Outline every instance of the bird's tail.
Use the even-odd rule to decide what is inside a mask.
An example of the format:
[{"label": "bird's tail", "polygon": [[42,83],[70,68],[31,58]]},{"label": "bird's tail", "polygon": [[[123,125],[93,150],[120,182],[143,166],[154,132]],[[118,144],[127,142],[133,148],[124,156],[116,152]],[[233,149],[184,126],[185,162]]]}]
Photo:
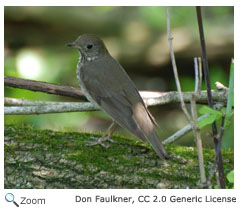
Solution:
[{"label": "bird's tail", "polygon": [[135,135],[141,139],[146,141],[146,140],[150,142],[153,147],[155,151],[158,155],[160,159],[165,159],[169,158],[169,156],[166,150],[160,140],[154,129],[154,125],[155,121],[153,121],[153,117],[149,115],[150,113],[144,106],[143,104],[139,104],[135,106],[134,111],[134,118],[137,124],[138,128],[137,130],[132,131]]},{"label": "bird's tail", "polygon": [[151,144],[153,147],[153,148],[158,155],[160,159],[165,160],[163,159],[168,159],[169,157],[168,153],[167,152],[159,138],[154,130],[148,135],[146,135],[146,136],[148,140]]}]

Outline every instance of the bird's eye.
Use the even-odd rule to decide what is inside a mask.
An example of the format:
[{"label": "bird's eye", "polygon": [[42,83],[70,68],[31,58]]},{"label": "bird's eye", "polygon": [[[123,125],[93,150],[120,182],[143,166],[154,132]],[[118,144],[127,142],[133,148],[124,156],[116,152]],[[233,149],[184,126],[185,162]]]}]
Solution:
[{"label": "bird's eye", "polygon": [[92,49],[93,45],[94,44],[87,44],[87,49]]}]

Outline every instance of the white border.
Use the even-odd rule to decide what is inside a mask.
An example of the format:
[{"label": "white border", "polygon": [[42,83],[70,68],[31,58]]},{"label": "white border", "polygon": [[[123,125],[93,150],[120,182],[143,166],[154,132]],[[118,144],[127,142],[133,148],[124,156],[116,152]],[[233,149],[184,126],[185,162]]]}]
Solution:
[{"label": "white border", "polygon": [[[195,209],[201,209],[206,211],[224,209],[235,211],[240,208],[240,197],[239,193],[240,187],[239,181],[240,177],[239,150],[240,149],[239,138],[239,130],[235,130],[235,186],[235,190],[198,190],[194,189],[190,190],[159,190],[151,189],[147,190],[129,189],[115,190],[117,189],[107,190],[79,190],[75,189],[55,190],[46,190],[42,189],[36,190],[19,190],[15,189],[9,191],[15,194],[16,198],[16,201],[20,201],[19,197],[24,195],[33,198],[46,198],[47,204],[35,206],[35,205],[21,206],[15,210],[22,211],[40,211],[52,209],[56,209],[62,211],[77,211],[89,209],[90,210],[105,211],[123,211],[124,209],[134,211],[158,210],[159,211],[173,211],[180,210],[189,211]],[[110,0],[93,0],[76,1],[70,0],[51,1],[41,0],[42,1],[27,0],[23,1],[19,0],[1,0],[0,5],[1,16],[0,18],[2,29],[4,25],[4,6],[111,6],[182,6],[235,6],[234,17],[235,21],[234,34],[234,45],[239,48],[234,49],[235,61],[235,91],[240,91],[240,83],[238,83],[240,66],[239,65],[239,50],[240,44],[239,40],[240,36],[240,22],[240,8],[238,4],[238,0],[203,0],[199,1],[187,0],[176,1],[170,0],[166,1],[148,0],[133,1],[129,0],[116,1]],[[111,195],[126,196],[132,196],[135,198],[140,195],[160,195],[158,196],[165,195],[169,198],[171,195],[184,196],[192,196],[196,195],[201,196],[209,195],[220,196],[237,196],[237,204],[203,203],[164,203],[151,204],[147,203],[125,204],[118,203],[116,204],[110,203],[102,204],[88,203],[82,204],[74,202],[75,195],[93,196],[97,194],[105,196]],[[1,159],[0,184],[0,211],[12,211],[16,208],[13,204],[5,202],[4,197],[9,190],[4,190],[3,178],[4,176],[3,169],[4,165],[3,154],[3,134],[4,130],[3,119],[3,101],[1,101],[1,131],[0,136],[2,143],[0,150]],[[239,118],[239,99],[235,98],[235,125],[237,129],[240,125]],[[4,31],[0,30],[1,39],[0,43],[1,47],[1,67],[3,71],[4,45]],[[2,73],[0,77],[2,88],[0,90],[1,100],[3,100],[3,86],[4,82]]]},{"label": "white border", "polygon": [[190,0],[180,0],[182,1],[174,0],[170,0],[166,1],[162,0],[155,1],[157,0],[147,0],[149,1],[143,0],[123,0],[119,1],[107,0],[100,0],[102,1],[94,0],[80,0],[82,1],[71,0],[65,1],[67,0],[54,0],[50,1],[46,0],[39,1],[29,0],[2,0],[3,4],[3,5],[8,6],[230,6],[237,5],[237,1],[235,0],[200,0],[196,1]]}]

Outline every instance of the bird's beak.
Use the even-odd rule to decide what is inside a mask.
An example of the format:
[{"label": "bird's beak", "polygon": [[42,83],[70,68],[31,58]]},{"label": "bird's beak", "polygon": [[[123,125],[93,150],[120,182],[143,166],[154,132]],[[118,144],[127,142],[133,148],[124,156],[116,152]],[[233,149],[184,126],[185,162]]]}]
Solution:
[{"label": "bird's beak", "polygon": [[65,44],[66,46],[75,48],[79,48],[77,44],[74,42]]}]

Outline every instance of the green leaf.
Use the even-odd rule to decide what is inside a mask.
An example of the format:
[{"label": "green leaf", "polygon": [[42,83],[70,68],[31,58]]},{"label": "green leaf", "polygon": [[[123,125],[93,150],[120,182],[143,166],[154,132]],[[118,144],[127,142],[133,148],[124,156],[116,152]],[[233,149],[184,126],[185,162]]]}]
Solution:
[{"label": "green leaf", "polygon": [[233,170],[227,174],[227,178],[230,183],[234,183],[234,170]]},{"label": "green leaf", "polygon": [[229,85],[228,95],[227,104],[226,115],[226,119],[229,120],[230,120],[232,112],[232,107],[234,104],[234,62],[232,61],[230,69]]},{"label": "green leaf", "polygon": [[223,114],[219,111],[213,109],[207,106],[202,106],[199,111],[199,113],[203,115],[203,114],[207,114],[208,113],[216,116],[217,117],[221,117],[222,115]]},{"label": "green leaf", "polygon": [[199,110],[199,113],[202,114],[209,114],[209,115],[198,122],[198,126],[200,129],[206,126],[207,125],[211,124],[215,121],[216,121],[222,117],[222,113],[225,111],[219,111],[209,108],[211,107],[206,106],[202,106]]},{"label": "green leaf", "polygon": [[209,115],[198,122],[198,128],[202,129],[204,127],[207,125],[212,124],[216,119],[216,115],[212,114],[209,114]]}]

